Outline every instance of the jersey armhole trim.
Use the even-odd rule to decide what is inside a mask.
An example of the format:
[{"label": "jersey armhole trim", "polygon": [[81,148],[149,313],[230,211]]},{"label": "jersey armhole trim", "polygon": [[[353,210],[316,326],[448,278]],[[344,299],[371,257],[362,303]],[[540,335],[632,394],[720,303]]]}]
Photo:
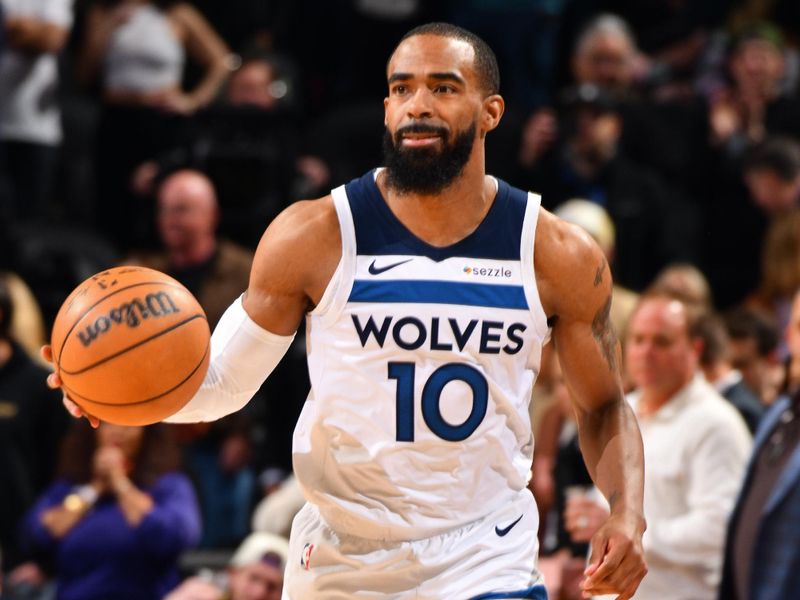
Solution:
[{"label": "jersey armhole trim", "polygon": [[536,230],[541,202],[541,196],[532,192],[528,192],[528,199],[523,222],[520,251],[523,285],[526,299],[539,335],[543,343],[549,339],[550,332],[547,323],[547,317],[543,309],[537,286],[534,265],[534,251]]},{"label": "jersey armhole trim", "polygon": [[332,196],[340,227],[341,237],[341,257],[336,269],[327,286],[319,303],[309,314],[321,318],[325,325],[334,322],[345,305],[350,294],[354,278],[356,262],[356,245],[355,230],[344,184],[332,190]]}]

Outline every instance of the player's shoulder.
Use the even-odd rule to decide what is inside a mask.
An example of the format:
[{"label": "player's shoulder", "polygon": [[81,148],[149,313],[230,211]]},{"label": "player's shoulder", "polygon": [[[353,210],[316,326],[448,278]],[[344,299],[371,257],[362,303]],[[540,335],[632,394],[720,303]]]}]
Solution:
[{"label": "player's shoulder", "polygon": [[309,243],[316,241],[323,241],[332,235],[337,238],[339,234],[339,223],[332,196],[330,194],[317,199],[296,201],[283,210],[268,227],[265,235],[271,234],[296,240],[304,240]]},{"label": "player's shoulder", "polygon": [[564,311],[579,308],[564,306],[576,302],[586,308],[598,301],[602,302],[611,289],[611,277],[604,254],[594,239],[582,229],[557,217],[542,208],[537,221],[534,252],[536,277],[542,303],[548,315],[560,314]]},{"label": "player's shoulder", "polygon": [[559,218],[545,209],[541,209],[537,222],[535,241],[535,251],[537,272],[542,269],[549,270],[573,269],[579,271],[596,267],[595,263],[603,258],[603,252],[593,238],[580,227]]}]

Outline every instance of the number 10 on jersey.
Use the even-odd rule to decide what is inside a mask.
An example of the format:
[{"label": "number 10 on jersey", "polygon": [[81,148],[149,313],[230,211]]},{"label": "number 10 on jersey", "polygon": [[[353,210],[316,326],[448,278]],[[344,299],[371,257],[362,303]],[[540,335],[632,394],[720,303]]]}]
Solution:
[{"label": "number 10 on jersey", "polygon": [[[469,437],[477,428],[485,417],[488,401],[488,384],[481,372],[469,365],[462,363],[448,363],[436,369],[424,384],[420,403],[422,416],[429,429],[440,438],[449,441],[461,441]],[[388,378],[396,380],[396,441],[414,442],[414,421],[415,417],[414,400],[416,365],[412,362],[389,362],[388,367]],[[440,401],[442,392],[446,385],[453,381],[461,381],[471,388],[472,396],[472,405],[471,412],[463,423],[453,424],[446,421],[441,413]]]}]

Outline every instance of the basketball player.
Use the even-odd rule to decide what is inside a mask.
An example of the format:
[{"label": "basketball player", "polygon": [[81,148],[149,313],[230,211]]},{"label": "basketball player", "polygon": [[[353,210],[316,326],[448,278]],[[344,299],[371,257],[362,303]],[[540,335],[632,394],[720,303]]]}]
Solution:
[{"label": "basketball player", "polygon": [[[553,337],[574,404],[588,470],[611,504],[611,516],[595,536],[583,594],[617,594],[620,599],[631,599],[646,570],[642,556],[642,446],[635,419],[621,394],[618,344],[609,322],[611,278],[601,251],[587,235],[539,208],[539,199],[484,173],[484,137],[499,124],[504,108],[494,54],[473,34],[449,25],[432,24],[410,31],[397,46],[388,64],[388,96],[384,101],[386,167],[367,174],[321,199],[293,204],[269,226],[258,248],[247,292],[227,310],[212,336],[212,363],[200,392],[171,421],[213,420],[243,407],[286,351],[302,319],[308,320],[308,357],[312,389],[294,433],[294,468],[308,502],[293,521],[284,597],[293,600],[363,598],[423,599],[547,598],[537,566],[537,509],[527,488],[533,445],[527,407],[545,341]],[[68,410],[80,416],[78,407],[66,399]]]}]

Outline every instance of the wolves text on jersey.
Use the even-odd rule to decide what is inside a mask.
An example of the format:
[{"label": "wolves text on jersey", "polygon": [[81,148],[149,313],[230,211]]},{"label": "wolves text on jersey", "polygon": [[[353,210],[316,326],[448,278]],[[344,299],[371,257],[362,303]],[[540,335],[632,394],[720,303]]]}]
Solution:
[{"label": "wolves text on jersey", "polygon": [[405,350],[415,350],[427,344],[430,350],[452,351],[455,347],[462,352],[471,338],[475,338],[479,344],[478,351],[483,354],[498,354],[502,352],[511,355],[516,354],[522,349],[524,340],[520,335],[528,327],[524,324],[515,322],[508,325],[501,321],[491,321],[474,319],[461,323],[455,318],[441,319],[433,316],[429,323],[412,316],[408,316],[396,319],[392,316],[385,316],[379,325],[371,315],[363,324],[357,315],[352,315],[352,320],[362,347],[366,347],[371,337],[382,349],[389,335],[397,346]]}]

